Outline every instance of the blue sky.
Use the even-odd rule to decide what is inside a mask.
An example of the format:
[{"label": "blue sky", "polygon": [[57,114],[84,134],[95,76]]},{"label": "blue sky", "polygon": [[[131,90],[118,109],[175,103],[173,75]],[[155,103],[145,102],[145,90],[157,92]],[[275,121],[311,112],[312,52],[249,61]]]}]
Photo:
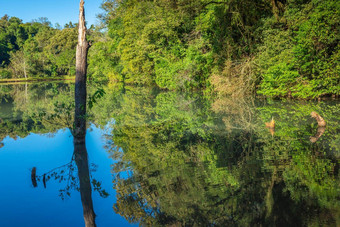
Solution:
[{"label": "blue sky", "polygon": [[[47,17],[51,21],[52,25],[59,23],[62,27],[70,21],[75,22],[79,21],[78,20],[79,4],[80,0],[0,0],[0,17],[6,14],[17,17],[23,20],[23,22],[29,22],[40,17]],[[98,22],[95,16],[103,11],[99,8],[103,0],[85,0],[85,13],[86,21],[90,24],[94,24],[98,23]]]}]

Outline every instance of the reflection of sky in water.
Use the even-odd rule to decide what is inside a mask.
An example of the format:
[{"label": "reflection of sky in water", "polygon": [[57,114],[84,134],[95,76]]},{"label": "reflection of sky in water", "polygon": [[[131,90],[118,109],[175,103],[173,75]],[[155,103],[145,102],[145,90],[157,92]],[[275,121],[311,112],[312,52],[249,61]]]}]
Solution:
[{"label": "reflection of sky in water", "polygon": [[[92,124],[88,131],[86,140],[90,163],[98,166],[96,172],[92,172],[93,178],[102,183],[102,188],[111,195],[103,199],[96,190],[92,196],[97,226],[128,226],[128,218],[146,223],[150,221],[156,225],[192,223],[206,217],[205,222],[221,226],[250,225],[254,220],[266,226],[323,226],[326,222],[338,226],[335,218],[339,216],[338,170],[339,150],[339,101],[311,102],[256,100],[252,102],[232,102],[228,100],[218,100],[218,108],[209,102],[190,94],[186,95],[170,92],[150,93],[146,90],[134,89],[123,94],[107,89],[107,94],[91,109],[96,123],[101,129]],[[67,182],[60,183],[52,178],[44,189],[41,177],[37,188],[33,188],[31,180],[31,168],[36,167],[38,176],[70,162],[73,154],[73,139],[68,129],[42,135],[32,133],[26,136],[30,132],[44,132],[65,127],[63,121],[69,117],[65,115],[58,121],[39,125],[39,118],[32,116],[41,108],[52,115],[55,111],[50,107],[57,101],[71,103],[73,90],[62,84],[43,84],[45,87],[29,85],[28,100],[23,100],[25,88],[17,86],[11,90],[11,95],[0,91],[0,96],[6,94],[0,105],[0,137],[5,146],[0,149],[0,199],[1,205],[0,226],[84,226],[83,211],[79,192],[74,191],[63,201],[59,196],[59,190],[65,188]],[[309,140],[319,131],[316,121],[309,116],[312,111],[316,111],[327,120],[327,128],[315,144]],[[117,202],[113,185],[114,175],[118,180],[118,189],[122,194]],[[2,140],[5,135],[21,135],[26,138],[13,139],[8,137]],[[272,133],[267,125],[275,118],[275,128]],[[126,218],[114,213],[113,205],[122,205],[116,209]],[[125,148],[125,153],[116,152],[115,145]],[[114,161],[110,155],[117,158],[119,162]],[[197,226],[209,226],[201,223]]]},{"label": "reflection of sky in water", "polygon": [[[1,213],[1,226],[29,226],[62,226],[84,226],[82,205],[80,198],[80,193],[76,191],[71,191],[71,197],[67,197],[64,201],[59,197],[59,190],[65,186],[66,182],[59,183],[52,179],[47,182],[47,189],[44,188],[42,182],[38,182],[38,188],[33,188],[31,180],[31,167],[37,167],[37,175],[40,175],[62,165],[69,163],[72,157],[73,151],[73,138],[69,130],[60,130],[54,135],[45,135],[31,134],[25,138],[19,138],[16,140],[8,137],[3,140],[4,147],[0,149],[0,173],[1,185],[0,189]],[[105,143],[103,136],[105,132],[93,126],[88,131],[86,139],[86,144],[89,157],[89,162],[98,165],[97,171],[92,173],[93,178],[101,182],[103,187],[110,195],[106,198],[101,198],[98,192],[93,192],[92,194],[97,226],[106,226],[110,225],[121,226],[129,225],[127,221],[119,215],[114,213],[112,206],[116,199],[114,190],[112,188],[112,180],[111,165],[113,161],[106,152],[103,147]]]}]

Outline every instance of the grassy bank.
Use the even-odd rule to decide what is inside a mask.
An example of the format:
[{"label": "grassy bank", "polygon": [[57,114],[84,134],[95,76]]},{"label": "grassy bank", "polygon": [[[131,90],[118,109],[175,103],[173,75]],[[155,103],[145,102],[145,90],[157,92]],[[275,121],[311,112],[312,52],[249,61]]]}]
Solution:
[{"label": "grassy bank", "polygon": [[14,78],[4,79],[0,79],[0,84],[7,84],[28,83],[37,82],[54,81],[67,81],[74,80],[75,78],[75,76],[59,76],[61,77],[45,78],[41,77],[25,78]]}]

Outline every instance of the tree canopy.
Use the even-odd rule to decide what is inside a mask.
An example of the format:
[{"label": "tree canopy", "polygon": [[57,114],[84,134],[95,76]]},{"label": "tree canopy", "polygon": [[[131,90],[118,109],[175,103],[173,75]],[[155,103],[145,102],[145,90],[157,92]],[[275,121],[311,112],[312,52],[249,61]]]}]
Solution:
[{"label": "tree canopy", "polygon": [[[102,6],[104,13],[100,15],[101,25],[89,28],[88,37],[92,44],[89,54],[89,73],[91,78],[108,80],[140,85],[155,85],[160,88],[174,90],[189,90],[198,89],[225,95],[235,94],[242,95],[255,93],[269,97],[289,97],[309,99],[340,94],[339,59],[339,3],[335,0],[246,0],[242,1],[224,0],[213,1],[209,0],[170,0],[143,1],[129,0],[120,1],[114,0],[104,0]],[[74,75],[76,36],[76,24],[68,23],[63,29],[53,28],[45,17],[25,24],[18,18],[5,16],[0,19],[0,47],[1,51],[0,62],[0,78],[42,76],[49,77],[59,75]]]}]

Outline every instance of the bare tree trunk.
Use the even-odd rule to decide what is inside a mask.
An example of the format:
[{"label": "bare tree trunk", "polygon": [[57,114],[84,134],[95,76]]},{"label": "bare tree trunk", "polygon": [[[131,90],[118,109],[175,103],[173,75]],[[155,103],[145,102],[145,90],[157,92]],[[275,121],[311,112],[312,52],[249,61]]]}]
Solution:
[{"label": "bare tree trunk", "polygon": [[75,91],[75,118],[74,137],[85,137],[86,127],[86,121],[79,120],[80,118],[84,118],[86,113],[86,98],[87,94],[86,87],[87,62],[87,55],[89,47],[89,43],[86,39],[86,30],[85,19],[84,4],[84,0],[81,0],[80,3],[79,16],[78,43],[76,53],[76,68]]},{"label": "bare tree trunk", "polygon": [[90,180],[87,153],[85,144],[86,126],[86,100],[87,96],[86,85],[87,63],[87,55],[89,47],[89,43],[86,39],[86,27],[85,23],[84,0],[80,0],[79,17],[78,43],[76,53],[76,68],[75,91],[75,116],[73,132],[74,137],[75,159],[78,169],[78,173],[80,185],[80,191],[83,210],[83,214],[86,227],[92,227],[96,226],[95,221],[95,214],[93,208],[92,196],[91,195],[92,192]]}]

